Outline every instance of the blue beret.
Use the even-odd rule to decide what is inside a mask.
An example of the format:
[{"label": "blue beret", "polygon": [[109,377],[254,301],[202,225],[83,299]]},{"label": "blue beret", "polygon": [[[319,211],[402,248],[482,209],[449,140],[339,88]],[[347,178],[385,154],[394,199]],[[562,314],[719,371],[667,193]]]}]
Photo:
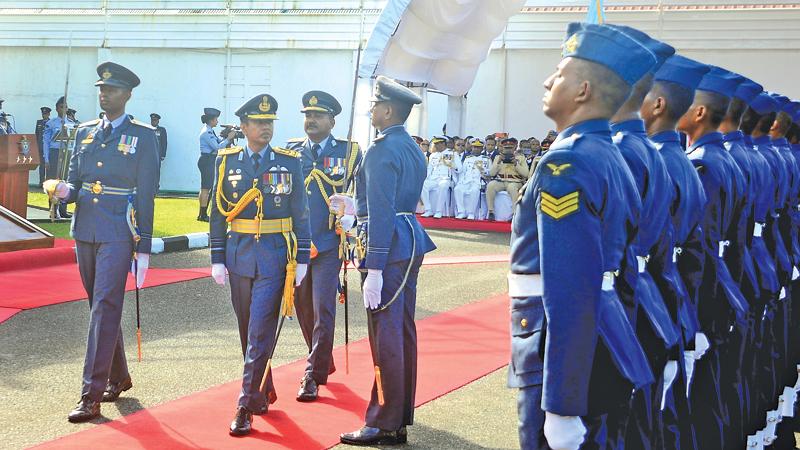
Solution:
[{"label": "blue beret", "polygon": [[800,109],[800,103],[795,101],[789,101],[783,105],[782,110],[783,112],[787,113],[790,117],[794,118],[794,117]]},{"label": "blue beret", "polygon": [[750,103],[750,106],[757,114],[762,115],[769,113],[778,111],[778,102],[771,96],[767,92],[762,92],[755,97]]},{"label": "blue beret", "polygon": [[708,66],[689,59],[679,55],[673,55],[667,59],[654,76],[655,81],[663,81],[675,83],[691,90],[695,90],[702,80],[704,76],[709,70]]},{"label": "blue beret", "polygon": [[341,112],[342,108],[338,101],[330,94],[323,91],[315,90],[307,92],[303,95],[302,100],[303,108],[301,112],[315,111],[327,113],[336,116]]},{"label": "blue beret", "polygon": [[381,75],[377,77],[372,99],[371,102],[391,101],[410,104],[414,105],[422,103],[422,99],[418,95],[408,88],[387,77]]},{"label": "blue beret", "polygon": [[656,63],[656,58],[653,53],[631,37],[619,30],[607,25],[580,23],[572,23],[568,26],[567,37],[562,46],[562,58],[573,57],[593,62],[605,66],[614,72],[628,84],[633,85],[653,68]]},{"label": "blue beret", "polygon": [[104,85],[127,89],[132,89],[136,87],[140,84],[140,80],[137,75],[130,70],[118,64],[111,62],[105,62],[98,65],[96,69],[97,73],[100,78],[95,84],[95,86],[100,86]]},{"label": "blue beret", "polygon": [[772,92],[767,93],[774,99],[775,99],[777,103],[776,112],[779,112],[783,110],[786,105],[791,101],[788,97]]},{"label": "blue beret", "polygon": [[204,108],[204,115],[211,117],[219,117],[221,113],[220,110],[213,108],[208,107]]},{"label": "blue beret", "polygon": [[709,65],[710,69],[704,76],[697,88],[699,90],[713,92],[728,97],[732,97],[738,87],[739,81],[735,75],[728,71],[715,66]]},{"label": "blue beret", "polygon": [[278,119],[277,115],[278,103],[275,98],[268,94],[259,94],[247,101],[239,107],[235,113],[240,119],[273,120]]},{"label": "blue beret", "polygon": [[658,40],[652,38],[647,34],[637,29],[628,26],[622,25],[606,24],[609,26],[617,29],[621,31],[634,39],[653,53],[656,58],[656,65],[650,70],[654,72],[658,70],[666,60],[668,58],[675,54],[675,48]]},{"label": "blue beret", "polygon": [[734,96],[744,101],[749,104],[754,99],[763,91],[763,86],[749,79],[745,78],[743,82],[738,86]]}]

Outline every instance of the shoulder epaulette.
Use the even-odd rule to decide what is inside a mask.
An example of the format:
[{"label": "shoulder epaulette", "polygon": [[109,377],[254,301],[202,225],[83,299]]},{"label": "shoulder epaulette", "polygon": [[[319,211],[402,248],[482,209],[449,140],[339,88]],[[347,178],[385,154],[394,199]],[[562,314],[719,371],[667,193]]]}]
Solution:
[{"label": "shoulder epaulette", "polygon": [[387,136],[382,134],[373,139],[373,142],[379,142],[383,140],[383,139]]},{"label": "shoulder epaulette", "polygon": [[229,147],[222,149],[219,150],[217,154],[219,156],[229,155],[236,154],[244,150],[244,147],[238,146],[232,146],[234,147]]},{"label": "shoulder epaulette", "polygon": [[155,127],[152,126],[143,122],[139,121],[135,119],[132,119],[131,122],[132,124],[147,128],[153,130],[155,130]]},{"label": "shoulder epaulette", "polygon": [[297,158],[299,158],[301,154],[297,151],[278,147],[272,147],[273,151],[276,153]]},{"label": "shoulder epaulette", "polygon": [[306,139],[302,137],[298,137],[296,138],[291,138],[286,142],[291,143],[295,143],[302,142]]},{"label": "shoulder epaulette", "polygon": [[95,119],[85,122],[81,123],[77,126],[82,127],[95,126],[101,122],[101,119]]}]

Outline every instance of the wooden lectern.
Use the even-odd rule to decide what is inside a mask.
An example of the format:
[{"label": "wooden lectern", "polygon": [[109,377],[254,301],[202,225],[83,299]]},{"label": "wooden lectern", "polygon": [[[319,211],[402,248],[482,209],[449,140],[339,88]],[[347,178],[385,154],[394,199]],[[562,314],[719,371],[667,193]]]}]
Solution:
[{"label": "wooden lectern", "polygon": [[27,217],[27,199],[29,171],[36,169],[40,163],[36,138],[34,134],[12,134],[10,135],[0,135],[0,204],[23,218]]},{"label": "wooden lectern", "polygon": [[36,139],[35,135],[11,134],[13,135],[0,135],[0,252],[4,252],[34,248],[44,248],[53,247],[54,243],[53,235],[26,220],[29,171],[38,168],[39,161]]}]

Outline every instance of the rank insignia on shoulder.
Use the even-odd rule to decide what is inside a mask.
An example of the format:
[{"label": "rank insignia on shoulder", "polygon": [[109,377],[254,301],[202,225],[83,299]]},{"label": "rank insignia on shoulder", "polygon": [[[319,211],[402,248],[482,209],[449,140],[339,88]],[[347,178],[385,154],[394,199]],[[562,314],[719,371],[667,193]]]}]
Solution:
[{"label": "rank insignia on shoulder", "polygon": [[568,168],[571,167],[571,163],[567,163],[559,165],[551,163],[547,163],[547,167],[551,169],[553,175],[555,176],[559,176],[562,172],[563,171]]},{"label": "rank insignia on shoulder", "polygon": [[230,155],[235,154],[240,152],[245,148],[241,147],[235,146],[234,147],[230,147],[222,149],[217,152],[218,156]]},{"label": "rank insignia on shoulder", "polygon": [[273,147],[273,151],[276,153],[297,158],[299,158],[301,154],[297,151],[278,147]]},{"label": "rank insignia on shoulder", "polygon": [[575,191],[561,197],[556,197],[543,191],[541,193],[541,202],[540,207],[542,212],[554,219],[558,220],[571,214],[578,211],[579,207],[579,192]]}]

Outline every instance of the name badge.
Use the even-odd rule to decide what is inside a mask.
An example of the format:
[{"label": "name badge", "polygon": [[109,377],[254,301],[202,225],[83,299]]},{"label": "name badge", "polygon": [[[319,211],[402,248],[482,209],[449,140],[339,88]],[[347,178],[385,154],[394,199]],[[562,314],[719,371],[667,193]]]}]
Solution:
[{"label": "name badge", "polygon": [[89,144],[93,143],[94,139],[94,133],[91,133],[87,135],[86,138],[81,141],[81,144]]},{"label": "name badge", "polygon": [[135,136],[121,135],[119,144],[117,149],[125,155],[131,154],[135,154],[138,141],[138,137]]}]

